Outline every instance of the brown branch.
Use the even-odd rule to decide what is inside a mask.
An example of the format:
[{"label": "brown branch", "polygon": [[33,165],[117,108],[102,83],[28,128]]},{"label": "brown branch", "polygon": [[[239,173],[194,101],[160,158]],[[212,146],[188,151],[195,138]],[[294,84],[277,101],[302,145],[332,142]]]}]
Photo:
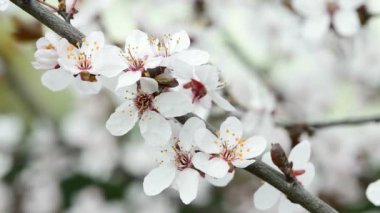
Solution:
[{"label": "brown branch", "polygon": [[337,120],[322,122],[314,122],[286,123],[276,122],[276,126],[282,127],[288,130],[289,131],[295,131],[302,133],[302,132],[306,132],[312,135],[315,131],[320,130],[326,128],[338,126],[353,126],[365,124],[370,123],[379,123],[380,121],[380,116],[370,116],[372,117],[356,118],[349,118]]},{"label": "brown branch", "polygon": [[[318,213],[322,212],[327,213],[334,213],[338,212],[321,200],[314,196],[304,189],[301,185],[287,182],[284,176],[269,166],[259,160],[245,169],[247,171],[257,176],[275,187],[282,192],[292,201],[301,205],[306,209],[314,213]],[[69,24],[60,19],[45,8],[41,6],[38,2],[31,0],[27,1],[23,0],[11,0],[11,1],[30,14],[61,36],[69,40],[74,45],[81,41],[84,36],[83,34]],[[183,124],[187,119],[197,115],[189,114],[176,119]],[[207,123],[207,126],[211,131],[215,133],[216,129]]]}]

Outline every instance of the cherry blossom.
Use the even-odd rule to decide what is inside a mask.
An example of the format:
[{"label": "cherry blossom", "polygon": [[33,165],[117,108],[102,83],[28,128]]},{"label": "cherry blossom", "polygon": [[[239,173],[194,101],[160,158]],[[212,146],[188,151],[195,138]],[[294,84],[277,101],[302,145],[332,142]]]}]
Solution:
[{"label": "cherry blossom", "polygon": [[182,88],[191,90],[192,100],[193,103],[198,103],[202,106],[208,109],[211,108],[212,101],[220,107],[225,110],[230,111],[234,111],[235,109],[231,104],[220,95],[219,95],[218,91],[220,88],[219,77],[219,73],[216,67],[211,65],[191,66],[183,62],[176,60],[171,63],[170,66],[173,70],[173,75],[183,82]]},{"label": "cherry blossom", "polygon": [[247,139],[242,139],[243,129],[242,123],[235,117],[229,117],[222,123],[218,137],[206,129],[201,129],[196,132],[195,140],[201,152],[196,153],[193,159],[193,162],[196,168],[209,175],[215,178],[222,178],[226,176],[228,172],[233,172],[235,167],[244,168],[255,162],[254,158],[262,154],[265,150],[267,142],[263,137],[258,136],[254,136]]},{"label": "cherry blossom", "polygon": [[56,70],[51,70],[46,73],[47,76],[43,79],[45,85],[49,85],[48,87],[53,90],[59,90],[64,88],[72,82],[78,88],[81,93],[90,94],[98,93],[101,89],[101,85],[100,81],[103,76],[109,78],[114,77],[126,68],[125,65],[124,60],[121,56],[120,51],[116,46],[105,45],[104,37],[102,32],[98,31],[90,34],[90,35],[83,39],[81,46],[77,48],[65,39],[61,39],[57,47],[58,59],[58,63],[64,69]]},{"label": "cherry blossom", "polygon": [[117,88],[120,88],[125,86],[129,86],[137,82],[141,77],[144,71],[148,68],[155,68],[160,64],[161,60],[157,58],[151,58],[154,56],[149,39],[147,34],[143,32],[138,30],[134,30],[126,39],[125,46],[125,54],[128,64],[128,68],[125,73],[122,74],[119,78]]},{"label": "cherry blossom", "polygon": [[0,11],[5,11],[8,7],[10,2],[8,1],[10,0],[0,0]]},{"label": "cherry blossom", "polygon": [[[302,141],[291,150],[290,154],[288,159],[293,163],[293,172],[297,179],[303,186],[307,187],[311,182],[315,174],[315,169],[313,164],[309,162],[311,151],[311,145],[309,141]],[[265,183],[255,192],[253,200],[256,208],[262,210],[267,210],[272,207],[280,200],[279,208],[279,212],[287,211],[292,213],[295,208],[300,208],[299,204],[294,204],[289,201],[282,193],[268,183]],[[272,161],[270,153],[268,152],[263,155],[262,161],[266,163],[275,169],[279,171]]]},{"label": "cherry blossom", "polygon": [[374,204],[376,206],[380,206],[380,180],[378,180],[374,182],[370,184],[369,184],[366,190],[366,196],[370,202]]},{"label": "cherry blossom", "polygon": [[363,5],[364,0],[317,0],[313,1],[303,0],[293,0],[292,4],[295,10],[300,14],[305,17],[304,25],[302,31],[305,37],[309,38],[314,40],[319,38],[326,33],[332,23],[334,28],[340,35],[345,36],[352,36],[358,32],[360,28],[360,22],[356,9]]},{"label": "cherry blossom", "polygon": [[140,131],[143,137],[147,142],[160,145],[166,144],[170,140],[171,131],[169,123],[165,118],[171,118],[184,115],[192,111],[192,106],[191,99],[182,91],[171,91],[158,94],[158,84],[154,79],[143,77],[140,80],[138,85],[134,84],[128,87],[125,87],[118,90],[119,96],[125,100],[115,111],[108,120],[106,124],[107,129],[114,135],[119,136],[123,135],[130,131],[138,120],[139,120]]},{"label": "cherry blossom", "polygon": [[158,38],[151,37],[151,44],[155,55],[155,59],[161,61],[160,66],[168,66],[172,60],[179,60],[195,66],[204,64],[209,61],[209,55],[207,52],[199,50],[188,50],[190,43],[190,39],[187,33],[183,30],[172,35],[168,34]]},{"label": "cherry blossom", "polygon": [[181,129],[175,126],[176,123],[173,124],[173,136],[169,143],[165,146],[160,147],[161,156],[159,160],[160,164],[157,168],[153,169],[144,179],[143,187],[146,194],[150,196],[156,195],[160,193],[171,185],[179,191],[180,197],[184,204],[188,204],[194,200],[197,195],[200,173],[194,167],[192,160],[195,153],[196,146],[193,140],[194,136],[194,132],[205,127],[204,122],[194,116],[193,118],[188,119]]}]

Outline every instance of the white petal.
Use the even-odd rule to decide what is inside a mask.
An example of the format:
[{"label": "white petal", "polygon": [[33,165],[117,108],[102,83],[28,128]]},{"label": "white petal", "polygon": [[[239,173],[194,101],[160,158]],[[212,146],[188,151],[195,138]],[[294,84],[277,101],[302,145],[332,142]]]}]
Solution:
[{"label": "white petal", "polygon": [[176,117],[184,115],[191,112],[193,108],[192,102],[190,97],[183,92],[181,91],[179,92],[168,92],[162,93],[158,96],[155,98],[154,103],[155,108],[162,114],[166,117]]},{"label": "white petal", "polygon": [[217,187],[223,187],[227,186],[232,179],[233,179],[235,172],[234,170],[233,172],[229,172],[222,178],[214,178],[208,175],[205,176],[205,178],[208,182]]},{"label": "white petal", "polygon": [[59,65],[68,71],[73,72],[71,73],[76,74],[81,71],[77,68],[76,63],[77,65],[77,60],[73,57],[75,57],[79,54],[79,50],[65,39],[61,39],[58,44],[57,47],[58,61]]},{"label": "white petal", "polygon": [[[280,199],[279,205],[278,208],[278,212],[280,213],[297,212],[301,212],[302,210],[302,209],[299,204],[295,204],[291,202],[284,196],[283,195]],[[300,211],[297,211],[297,208],[300,208]]]},{"label": "white petal", "polygon": [[155,68],[161,65],[161,64],[163,60],[163,58],[159,56],[160,57],[150,57],[145,61],[144,66],[145,69],[150,69]]},{"label": "white petal", "polygon": [[161,166],[154,169],[144,178],[143,185],[144,192],[149,196],[153,196],[158,194],[160,193],[171,185],[175,177],[176,172],[176,168],[172,165],[161,165]]},{"label": "white petal", "polygon": [[106,45],[108,46],[103,47],[99,52],[94,55],[91,61],[92,61],[93,68],[92,73],[95,74],[100,74],[109,78],[114,77],[120,73],[128,67],[125,60],[121,55],[121,50],[118,48],[114,46]]},{"label": "white petal", "polygon": [[268,183],[264,183],[254,194],[254,198],[253,199],[255,207],[260,210],[267,210],[274,206],[279,199],[281,194],[282,193]]},{"label": "white petal", "polygon": [[141,134],[147,143],[157,146],[163,146],[167,144],[168,143],[171,136],[171,128],[168,121],[159,114],[153,111],[146,111],[141,118],[139,123],[140,129]]},{"label": "white petal", "polygon": [[336,12],[336,13],[333,17],[333,23],[335,28],[340,35],[345,36],[352,36],[358,32],[360,28],[360,23],[359,18],[356,12],[357,11],[345,10],[340,10]]},{"label": "white petal", "polygon": [[[303,141],[302,141],[293,148],[290,153],[288,159],[293,162],[295,168],[299,167],[297,166],[306,164],[309,161],[311,153],[311,145],[309,141],[305,140]],[[297,165],[295,164],[299,164]]]},{"label": "white petal", "polygon": [[105,41],[103,33],[100,31],[94,31],[96,32],[91,32],[84,40],[81,45],[80,50],[84,52],[87,56],[97,54],[104,46]]},{"label": "white petal", "polygon": [[210,96],[211,96],[213,101],[221,108],[227,111],[235,111],[235,108],[225,99],[217,93],[216,92],[212,92],[211,94],[210,92]]},{"label": "white petal", "polygon": [[326,1],[324,0],[315,0],[311,1],[307,0],[292,0],[291,2],[293,7],[296,11],[304,16],[308,17],[313,16],[319,15],[322,13],[324,13],[326,6]]},{"label": "white petal", "polygon": [[378,180],[374,182],[370,184],[369,184],[366,190],[366,196],[370,202],[374,204],[376,206],[380,206],[380,180]]},{"label": "white petal", "polygon": [[115,110],[115,111],[106,122],[106,127],[112,135],[119,136],[123,135],[130,131],[138,120],[138,112],[134,105],[132,101],[126,101]]},{"label": "white petal", "polygon": [[191,117],[191,118],[186,121],[186,122],[183,126],[179,134],[180,144],[183,148],[184,150],[188,151],[194,146],[194,137],[196,133],[197,130],[201,129],[205,129],[205,123],[200,119],[196,117]]},{"label": "white petal", "polygon": [[177,179],[176,177],[176,182],[180,196],[181,199],[184,204],[188,204],[194,200],[196,198],[198,190],[199,178],[199,174],[196,170],[189,168],[179,172]]},{"label": "white petal", "polygon": [[307,18],[304,22],[301,30],[302,30],[301,34],[307,39],[311,41],[317,41],[319,40],[326,34],[329,29],[330,25],[330,19],[328,15],[321,15],[323,16],[318,16]]},{"label": "white petal", "polygon": [[368,9],[369,13],[373,14],[377,14],[380,13],[380,1],[376,0],[367,0],[366,7]]},{"label": "white petal", "polygon": [[125,49],[126,53],[132,53],[133,57],[141,59],[144,57],[152,54],[149,41],[148,36],[147,34],[139,30],[133,30],[128,36],[126,39],[125,44]]},{"label": "white petal", "polygon": [[67,87],[74,78],[72,74],[68,72],[63,69],[53,69],[55,70],[50,70],[44,73],[41,79],[42,84],[48,88],[53,91],[58,91],[62,90]]},{"label": "white petal", "polygon": [[216,67],[211,65],[202,65],[204,66],[200,66],[195,69],[195,74],[198,78],[200,82],[201,82],[206,86],[207,90],[213,90],[217,88],[219,80],[219,72],[218,72]]},{"label": "white petal", "polygon": [[210,58],[209,53],[199,50],[188,50],[176,54],[172,57],[175,57],[175,59],[180,60],[188,64],[193,66],[197,66],[208,63]]},{"label": "white petal", "polygon": [[220,131],[219,135],[220,133],[219,139],[224,142],[224,141],[228,141],[227,142],[230,147],[234,147],[241,138],[242,136],[243,131],[243,127],[241,121],[236,118],[237,117],[231,116],[230,116],[221,124]]},{"label": "white petal", "polygon": [[190,39],[186,31],[182,30],[182,31],[175,33],[171,38],[169,46],[170,46],[169,48],[170,54],[171,54],[182,51],[186,49],[190,46]]},{"label": "white petal", "polygon": [[182,61],[174,59],[175,60],[170,60],[169,64],[168,65],[169,68],[172,69],[172,74],[176,77],[186,81],[189,81],[192,77],[193,79],[193,67]]},{"label": "white petal", "polygon": [[[297,176],[297,180],[301,182],[303,186],[308,186],[312,181],[315,175],[315,168],[313,164],[311,163],[309,163],[305,166],[307,167],[301,168],[305,170],[305,173],[301,175]],[[292,169],[296,170],[299,168],[294,168]]]},{"label": "white petal", "polygon": [[255,161],[256,160],[251,160],[239,159],[235,159],[231,162],[235,167],[240,168],[245,168],[250,165],[254,163]]},{"label": "white petal", "polygon": [[217,157],[210,159],[210,155],[200,152],[198,152],[193,156],[192,161],[193,165],[198,169],[208,175],[215,178],[222,178],[226,175],[227,175],[228,171],[230,168],[227,162]]},{"label": "white petal", "polygon": [[80,94],[89,95],[95,94],[99,93],[102,87],[102,85],[100,81],[98,80],[101,78],[97,77],[97,80],[99,81],[95,82],[82,81],[79,76],[74,79],[74,85],[76,89]]},{"label": "white petal", "polygon": [[265,150],[267,146],[267,142],[265,138],[260,136],[253,136],[246,140],[243,144],[243,146],[239,146],[239,149],[241,149],[242,157],[242,159],[249,159],[254,158],[264,153]]},{"label": "white petal", "polygon": [[217,137],[213,134],[207,129],[200,129],[198,130],[197,130],[194,136],[195,143],[196,143],[201,151],[211,154],[216,154],[220,152],[221,150],[220,144],[218,144]]},{"label": "white petal", "polygon": [[264,153],[262,157],[262,161],[273,168],[274,169],[282,173],[279,169],[273,162],[271,158],[271,153],[269,152],[265,152],[267,153]]},{"label": "white petal", "polygon": [[116,89],[119,89],[123,87],[128,86],[135,84],[139,79],[140,81],[141,76],[141,72],[139,71],[128,71],[126,72],[121,74],[118,79],[118,85],[117,83]]},{"label": "white petal", "polygon": [[151,94],[157,91],[158,91],[158,85],[157,81],[151,78],[142,77],[140,80],[141,89],[144,93]]}]

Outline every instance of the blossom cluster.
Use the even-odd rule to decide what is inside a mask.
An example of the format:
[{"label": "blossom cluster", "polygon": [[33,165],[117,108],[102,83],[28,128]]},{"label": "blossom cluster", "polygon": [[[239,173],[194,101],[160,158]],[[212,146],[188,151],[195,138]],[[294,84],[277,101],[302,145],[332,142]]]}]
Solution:
[{"label": "blossom cluster", "polygon": [[[54,91],[62,90],[71,84],[82,94],[97,94],[104,85],[120,98],[120,104],[110,116],[106,123],[106,127],[112,135],[121,136],[129,132],[138,121],[141,134],[145,141],[157,151],[157,159],[158,167],[154,169],[145,177],[143,187],[146,195],[156,195],[170,186],[178,190],[182,201],[187,204],[194,200],[197,194],[199,179],[203,178],[217,186],[225,186],[232,180],[235,168],[244,168],[255,162],[255,158],[259,156],[266,150],[267,142],[263,137],[255,136],[245,139],[243,135],[243,125],[235,116],[228,117],[222,124],[219,131],[213,132],[207,129],[203,120],[197,117],[191,117],[182,125],[174,118],[193,112],[196,106],[208,108],[214,103],[224,110],[233,111],[234,107],[218,93],[222,86],[217,68],[209,63],[209,54],[205,51],[189,49],[190,39],[185,31],[157,38],[138,30],[133,30],[126,39],[124,50],[112,45],[105,44],[105,39],[102,32],[95,32],[91,33],[75,46],[71,44],[65,39],[50,32],[37,41],[37,49],[33,66],[37,69],[45,71],[41,79],[43,85]],[[111,86],[106,82],[113,82]]]}]

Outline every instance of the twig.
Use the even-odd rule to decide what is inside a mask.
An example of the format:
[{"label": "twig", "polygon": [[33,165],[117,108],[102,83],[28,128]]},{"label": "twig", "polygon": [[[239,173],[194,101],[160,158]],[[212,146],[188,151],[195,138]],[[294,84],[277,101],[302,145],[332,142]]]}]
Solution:
[{"label": "twig", "polygon": [[[249,172],[257,176],[275,187],[287,195],[290,200],[301,205],[306,209],[314,213],[334,213],[338,212],[321,200],[308,192],[300,185],[286,182],[284,176],[269,166],[257,159],[257,162],[245,169]],[[30,3],[24,3],[24,0],[10,0],[36,18],[61,36],[69,40],[73,44],[80,42],[84,35],[69,24],[64,22],[56,16],[50,13],[47,9],[42,7],[34,1],[30,1]],[[183,123],[189,118],[196,115],[192,114],[191,114],[178,118],[178,121]],[[208,124],[207,127],[213,132],[215,132],[215,128]]]},{"label": "twig", "polygon": [[308,122],[294,123],[286,123],[276,122],[276,125],[287,129],[292,129],[297,128],[305,132],[314,132],[314,131],[326,128],[337,126],[352,126],[364,124],[369,123],[376,123],[380,122],[380,116],[376,116],[360,118],[350,118],[338,120],[322,122],[314,122],[306,123]]}]

